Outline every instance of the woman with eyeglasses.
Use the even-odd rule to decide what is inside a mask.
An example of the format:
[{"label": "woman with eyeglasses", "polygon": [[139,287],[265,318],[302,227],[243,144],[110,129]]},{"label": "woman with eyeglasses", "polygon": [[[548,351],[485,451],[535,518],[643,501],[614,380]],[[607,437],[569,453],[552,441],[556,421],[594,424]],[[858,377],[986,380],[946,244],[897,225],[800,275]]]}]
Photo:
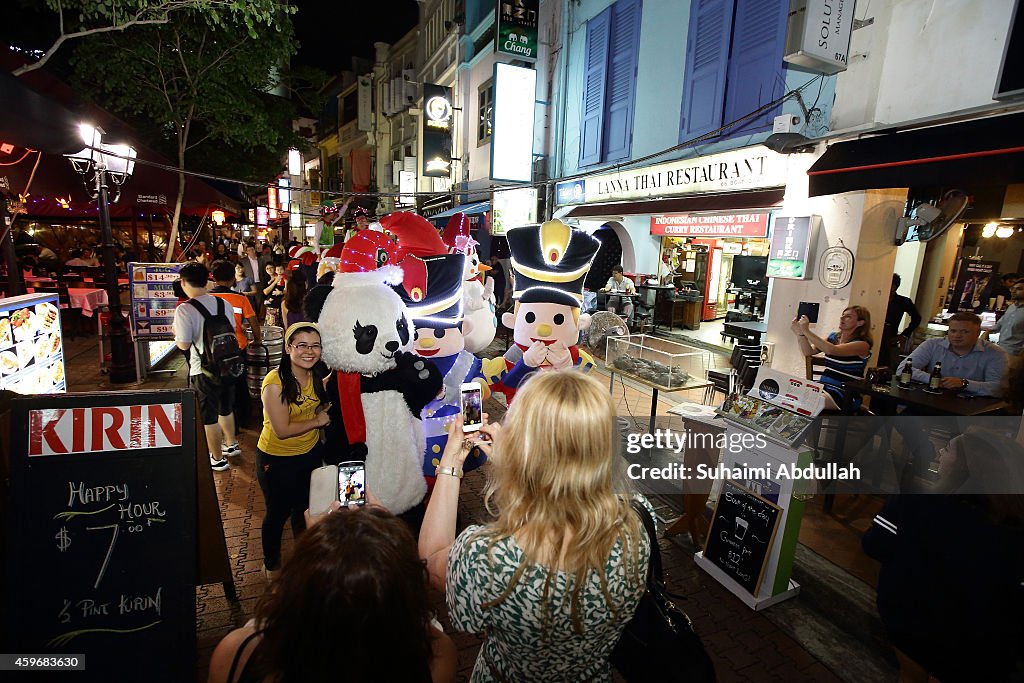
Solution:
[{"label": "woman with eyeglasses", "polygon": [[317,324],[300,321],[290,326],[285,333],[285,351],[279,368],[268,373],[262,384],[262,401],[264,408],[264,422],[257,446],[256,475],[266,502],[266,511],[262,526],[262,541],[265,573],[269,579],[275,577],[281,562],[281,537],[285,521],[290,518],[294,537],[298,537],[305,528],[304,512],[309,506],[309,484],[311,472],[322,464],[319,430],[329,424],[327,395],[324,381],[329,371],[321,360],[321,338]]}]

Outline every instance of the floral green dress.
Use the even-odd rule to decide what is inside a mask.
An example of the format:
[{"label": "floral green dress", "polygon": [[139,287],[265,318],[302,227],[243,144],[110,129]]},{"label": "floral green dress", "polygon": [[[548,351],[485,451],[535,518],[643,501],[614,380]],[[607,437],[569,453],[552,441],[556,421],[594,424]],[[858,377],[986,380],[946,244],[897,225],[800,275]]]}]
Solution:
[{"label": "floral green dress", "polygon": [[[473,683],[593,681],[611,681],[609,656],[626,624],[632,616],[644,592],[650,547],[648,537],[642,528],[637,550],[639,554],[638,571],[631,571],[632,559],[625,556],[622,540],[615,543],[605,567],[605,579],[613,611],[602,590],[598,576],[591,571],[580,594],[578,617],[582,626],[582,634],[574,630],[570,606],[574,577],[559,570],[551,571],[540,565],[528,565],[515,587],[506,599],[491,607],[483,606],[504,593],[524,555],[513,537],[502,539],[489,548],[490,538],[479,533],[484,527],[471,525],[458,536],[450,551],[446,595],[449,614],[455,628],[462,632],[487,633],[471,677]],[[545,583],[550,573],[551,579],[545,598]],[[550,609],[545,628],[545,603]]]}]

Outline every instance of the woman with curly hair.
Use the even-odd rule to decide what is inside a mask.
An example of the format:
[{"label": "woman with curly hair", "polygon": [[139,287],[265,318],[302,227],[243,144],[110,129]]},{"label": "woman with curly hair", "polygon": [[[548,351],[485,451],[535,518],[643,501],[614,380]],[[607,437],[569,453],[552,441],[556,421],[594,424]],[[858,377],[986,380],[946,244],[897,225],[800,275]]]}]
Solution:
[{"label": "woman with curly hair", "polygon": [[[627,496],[616,494],[616,485],[623,486],[614,408],[606,388],[586,374],[574,370],[539,373],[522,386],[502,425],[484,422],[480,436],[464,438],[461,415],[453,422],[420,534],[420,555],[427,560],[432,584],[445,590],[450,619],[459,631],[487,633],[470,681],[611,681],[609,655],[643,595],[650,549],[649,539]],[[471,526],[456,537],[456,517],[462,464],[472,446],[481,446],[491,461],[485,501],[497,514],[497,520],[484,526]]]},{"label": "woman with curly hair", "polygon": [[458,656],[450,639],[433,624],[427,593],[427,575],[408,526],[389,512],[373,506],[358,510],[336,510],[311,526],[297,541],[293,553],[273,587],[260,600],[254,620],[227,635],[212,654],[208,683],[332,683],[347,679],[433,683],[454,682]]}]

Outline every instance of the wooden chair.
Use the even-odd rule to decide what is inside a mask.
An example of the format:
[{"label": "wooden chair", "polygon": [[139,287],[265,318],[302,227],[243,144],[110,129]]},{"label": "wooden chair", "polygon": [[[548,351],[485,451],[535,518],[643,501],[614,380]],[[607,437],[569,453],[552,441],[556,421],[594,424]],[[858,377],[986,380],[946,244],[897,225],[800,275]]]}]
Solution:
[{"label": "wooden chair", "polygon": [[820,355],[811,356],[805,357],[805,379],[812,381],[818,381],[826,366],[826,362],[824,356]]}]

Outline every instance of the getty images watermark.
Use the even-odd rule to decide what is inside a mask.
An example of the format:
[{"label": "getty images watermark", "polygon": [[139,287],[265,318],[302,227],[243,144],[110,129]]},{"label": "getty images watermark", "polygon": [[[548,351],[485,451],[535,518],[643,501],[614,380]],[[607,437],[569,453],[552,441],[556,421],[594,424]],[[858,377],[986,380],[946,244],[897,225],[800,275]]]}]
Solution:
[{"label": "getty images watermark", "polygon": [[[627,475],[634,480],[725,480],[775,480],[779,479],[804,480],[859,480],[861,476],[860,470],[852,464],[828,463],[820,466],[810,465],[801,467],[795,464],[780,464],[776,467],[767,464],[757,467],[699,464],[692,467],[680,462],[667,462],[654,466],[633,462],[627,466]],[[652,433],[629,433],[626,437],[626,451],[630,456],[653,450],[679,455],[685,450],[698,449],[724,450],[734,454],[768,447],[768,441],[763,435],[744,432],[722,432],[716,433],[696,432],[686,429],[680,432],[669,429],[657,429]]]}]

